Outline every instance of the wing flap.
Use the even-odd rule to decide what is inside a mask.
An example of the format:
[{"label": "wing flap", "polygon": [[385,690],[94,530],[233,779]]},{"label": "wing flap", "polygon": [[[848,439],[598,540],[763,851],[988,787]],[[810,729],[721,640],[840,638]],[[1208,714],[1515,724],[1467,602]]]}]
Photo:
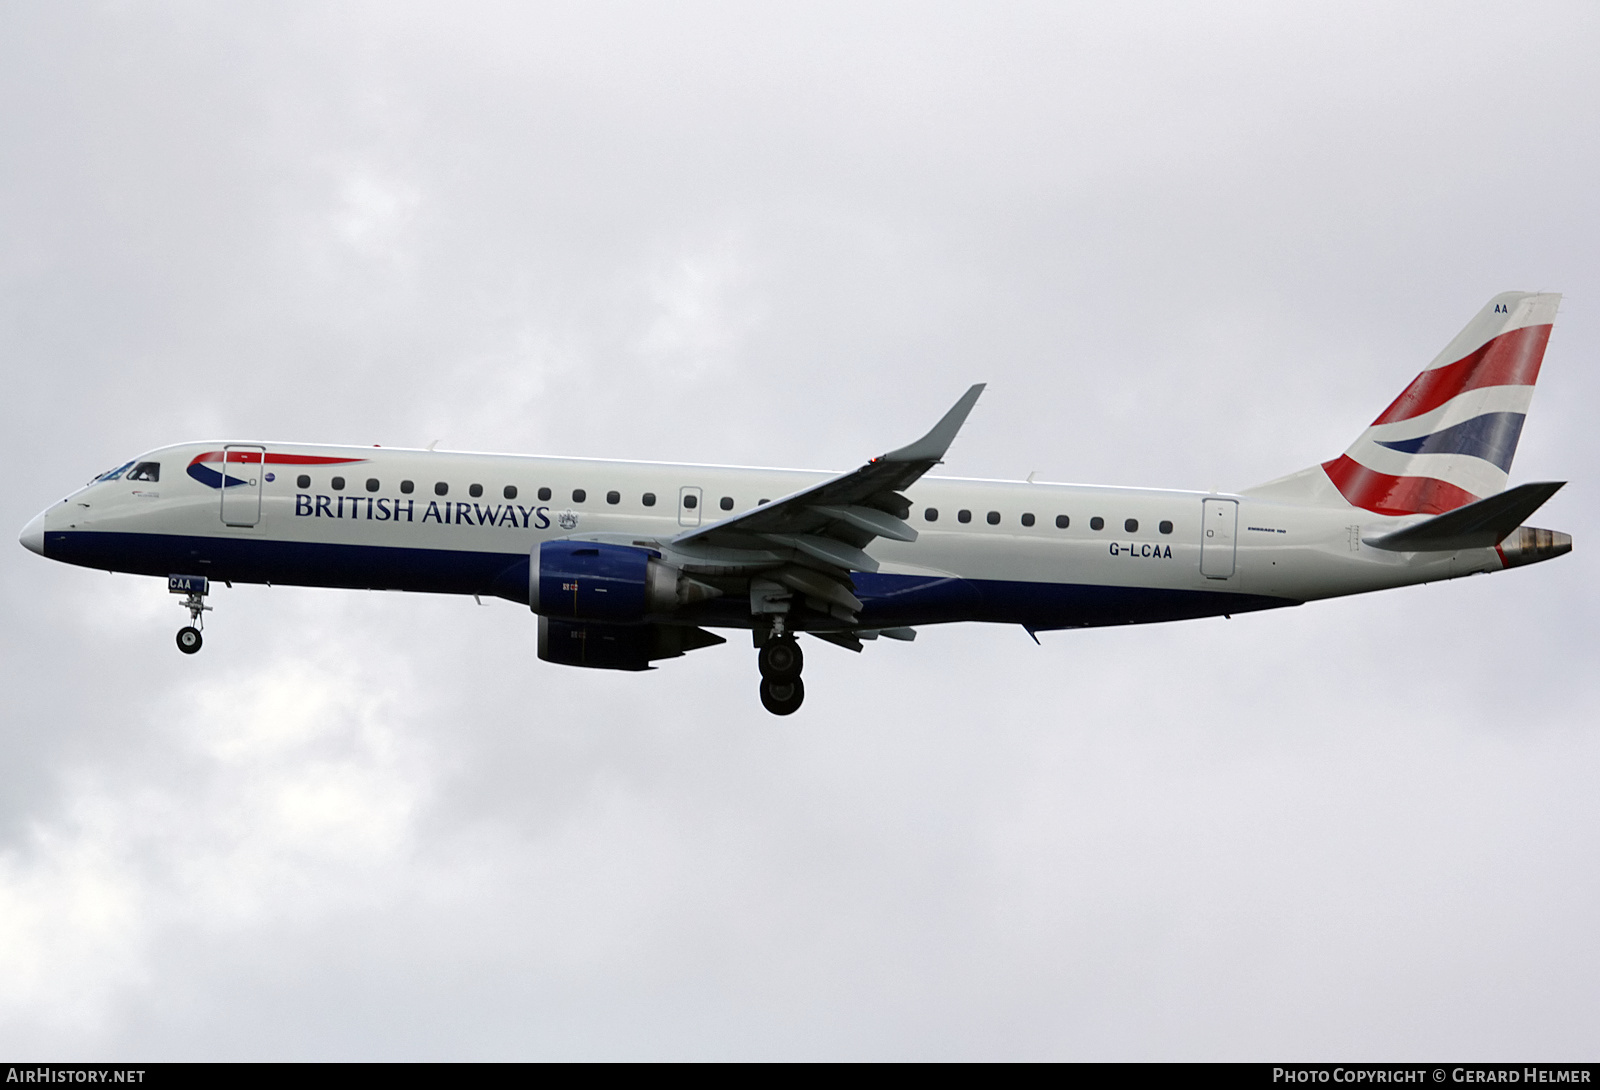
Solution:
[{"label": "wing flap", "polygon": [[872,535],[903,542],[914,542],[918,536],[917,532],[900,518],[874,507],[817,505],[812,509],[829,518],[844,522]]}]

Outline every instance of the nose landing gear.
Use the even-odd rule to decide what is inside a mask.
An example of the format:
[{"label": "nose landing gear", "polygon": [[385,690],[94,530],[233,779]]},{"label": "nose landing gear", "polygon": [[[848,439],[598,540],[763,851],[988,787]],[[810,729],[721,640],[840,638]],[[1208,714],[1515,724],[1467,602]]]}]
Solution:
[{"label": "nose landing gear", "polygon": [[196,654],[204,644],[201,629],[203,625],[203,612],[213,609],[203,603],[210,587],[205,577],[171,575],[169,579],[169,592],[186,595],[181,605],[189,610],[191,624],[180,629],[176,636],[177,647],[185,654]]},{"label": "nose landing gear", "polygon": [[781,716],[792,714],[800,707],[804,699],[804,686],[800,676],[803,668],[803,654],[794,635],[776,633],[759,648],[758,664],[762,677],[760,696],[762,704],[770,713]]}]

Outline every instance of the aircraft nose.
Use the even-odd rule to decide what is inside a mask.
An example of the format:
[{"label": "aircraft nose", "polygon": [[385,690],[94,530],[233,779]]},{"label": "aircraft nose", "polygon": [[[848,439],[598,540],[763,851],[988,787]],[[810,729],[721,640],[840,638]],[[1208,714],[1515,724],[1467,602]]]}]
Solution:
[{"label": "aircraft nose", "polygon": [[28,523],[21,533],[19,539],[24,547],[39,555],[44,556],[44,540],[45,516],[42,511]]}]

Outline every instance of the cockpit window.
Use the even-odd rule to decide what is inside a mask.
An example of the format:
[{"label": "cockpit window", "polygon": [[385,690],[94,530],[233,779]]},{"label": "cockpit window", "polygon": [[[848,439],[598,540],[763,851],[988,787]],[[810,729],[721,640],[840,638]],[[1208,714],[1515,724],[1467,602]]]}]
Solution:
[{"label": "cockpit window", "polygon": [[133,481],[158,482],[160,475],[160,464],[156,462],[140,462],[130,471],[126,475],[126,480]]},{"label": "cockpit window", "polygon": [[93,479],[90,483],[97,483],[115,480],[121,477],[123,473],[131,467],[134,463],[130,462],[117,467],[102,474]]}]

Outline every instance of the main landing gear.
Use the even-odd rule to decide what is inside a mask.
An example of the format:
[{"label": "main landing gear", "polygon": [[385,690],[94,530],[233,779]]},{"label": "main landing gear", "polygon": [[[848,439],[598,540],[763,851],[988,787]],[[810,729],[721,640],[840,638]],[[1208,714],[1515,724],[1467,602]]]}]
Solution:
[{"label": "main landing gear", "polygon": [[774,715],[790,715],[800,707],[804,699],[804,686],[800,676],[803,666],[803,654],[795,637],[790,634],[775,634],[759,647],[758,665],[762,676],[760,695],[763,706]]},{"label": "main landing gear", "polygon": [[203,603],[210,587],[206,577],[169,575],[169,592],[177,594],[184,594],[185,598],[180,604],[189,610],[191,624],[180,629],[176,636],[177,647],[185,654],[196,654],[204,644],[201,629],[203,625],[203,612],[213,609]]}]

